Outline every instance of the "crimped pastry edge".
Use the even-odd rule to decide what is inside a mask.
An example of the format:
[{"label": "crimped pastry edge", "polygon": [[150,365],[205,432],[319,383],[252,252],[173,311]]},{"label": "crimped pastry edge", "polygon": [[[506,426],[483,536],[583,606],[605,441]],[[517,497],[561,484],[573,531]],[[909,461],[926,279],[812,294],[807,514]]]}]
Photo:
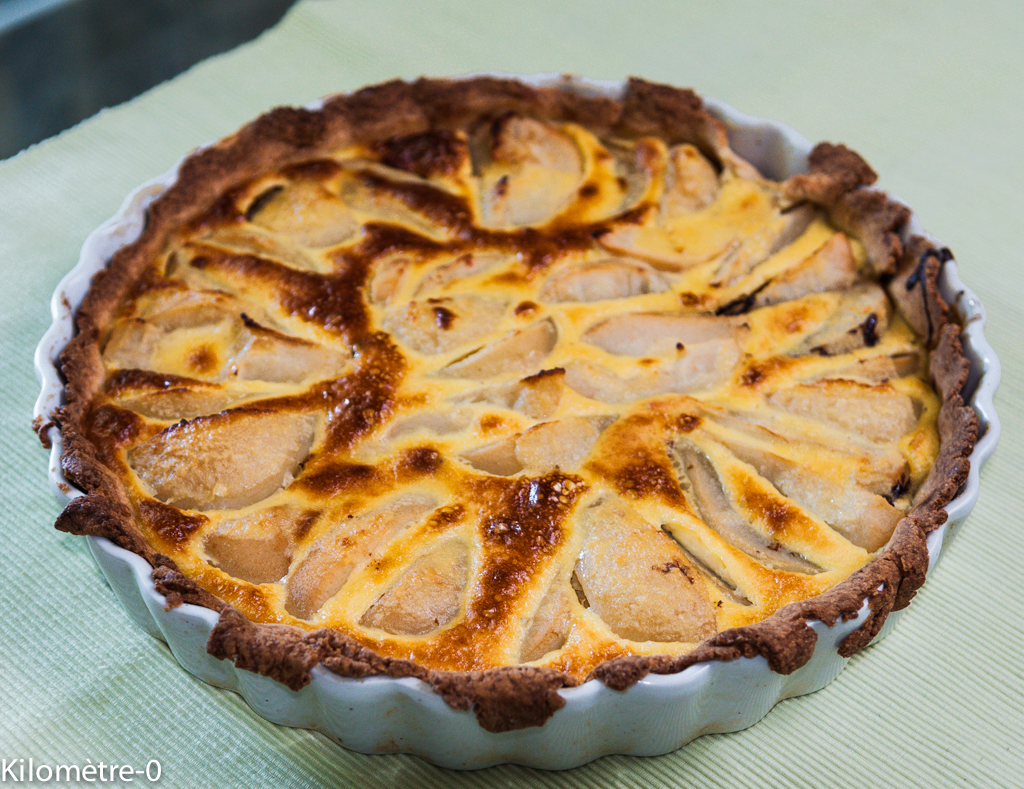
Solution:
[{"label": "crimped pastry edge", "polygon": [[[846,658],[872,641],[890,611],[904,608],[923,582],[928,563],[926,536],[946,519],[944,509],[970,472],[968,459],[977,434],[977,417],[960,395],[969,369],[937,284],[942,252],[921,236],[912,236],[878,268],[896,275],[923,265],[926,296],[920,301],[926,314],[939,317],[933,339],[932,373],[943,396],[942,451],[915,507],[899,525],[889,544],[870,564],[823,595],[788,606],[761,623],[720,633],[683,658],[620,658],[601,666],[590,675],[613,688],[624,689],[648,674],[674,673],[701,662],[763,656],[774,671],[787,675],[806,663],[817,640],[807,621],[815,619],[829,625],[856,615],[867,599],[870,611],[865,623],[842,643],[839,653]],[[133,277],[132,261],[141,261],[197,199],[218,195],[229,181],[304,155],[320,136],[336,141],[348,130],[315,120],[316,112],[284,108],[267,113],[232,136],[184,160],[177,183],[151,207],[144,236],[120,252],[78,312],[78,334],[62,355],[65,375],[72,381],[56,420],[64,434],[63,470],[67,479],[87,493],[72,502],[58,520],[60,530],[105,537],[143,557],[153,568],[153,581],[170,606],[191,603],[219,611],[225,605],[177,573],[170,560],[157,554],[137,533],[117,478],[98,464],[78,429],[83,409],[101,382],[102,368],[95,338]],[[224,611],[209,640],[210,653],[298,688],[309,683],[313,666],[320,664],[343,676],[417,677],[427,682],[455,709],[473,708],[483,729],[494,732],[539,725],[565,703],[558,690],[578,683],[550,669],[510,667],[472,673],[429,671],[413,664],[383,658],[332,631],[307,632],[279,626],[251,624],[232,609]],[[634,131],[660,130],[713,152],[721,127],[695,108],[693,93],[632,80],[626,87],[625,104],[634,114],[617,121],[610,115],[608,99],[585,98],[557,87],[536,90],[489,77],[464,81],[422,80],[416,83],[389,83],[325,101],[322,112],[326,118],[355,118],[370,137],[413,131],[422,120],[410,103],[412,95],[432,96],[457,85],[466,106],[496,100],[503,107],[542,97],[540,107],[554,117],[603,123],[624,122]],[[899,204],[866,187],[866,176],[834,162],[835,157],[811,155],[810,177],[794,183],[803,198],[820,202],[852,221],[878,225],[878,248],[892,252],[909,213]],[[252,171],[241,173],[231,165],[240,158],[254,162]],[[458,105],[442,109],[452,119],[461,111]],[[679,117],[688,118],[684,128],[672,127]]]}]

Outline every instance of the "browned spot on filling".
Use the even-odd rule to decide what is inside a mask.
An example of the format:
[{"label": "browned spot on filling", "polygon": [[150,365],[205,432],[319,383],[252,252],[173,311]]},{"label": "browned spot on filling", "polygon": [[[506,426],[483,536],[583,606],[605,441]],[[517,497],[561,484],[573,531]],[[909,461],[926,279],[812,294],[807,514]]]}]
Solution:
[{"label": "browned spot on filling", "polygon": [[406,477],[422,476],[435,473],[443,464],[443,458],[437,450],[431,447],[425,446],[412,448],[404,452],[398,460],[397,469],[399,476]]},{"label": "browned spot on filling", "polygon": [[771,534],[784,534],[788,528],[802,517],[800,510],[782,500],[767,495],[757,490],[743,489],[740,494],[740,501],[756,514]]},{"label": "browned spot on filling", "polygon": [[621,494],[640,500],[650,497],[658,496],[668,503],[682,505],[684,501],[675,474],[669,466],[650,455],[638,453],[638,457],[606,470],[611,472],[609,477]]},{"label": "browned spot on filling", "polygon": [[784,372],[796,363],[792,359],[785,357],[773,357],[749,365],[739,377],[740,384],[749,387],[757,387],[772,377]]},{"label": "browned spot on filling", "polygon": [[474,607],[477,616],[487,619],[502,619],[506,608],[530,584],[531,570],[539,565],[541,557],[553,553],[566,536],[561,525],[587,486],[578,477],[552,472],[544,476],[512,480],[486,479],[475,484],[485,515],[480,527],[486,546],[486,558]]},{"label": "browned spot on filling", "polygon": [[191,534],[208,520],[205,516],[197,514],[187,514],[176,508],[154,500],[143,500],[138,503],[138,510],[141,522],[162,540],[171,545],[177,547],[187,542]]},{"label": "browned spot on filling", "polygon": [[405,181],[396,181],[364,170],[358,176],[369,188],[387,193],[393,196],[410,209],[424,216],[432,223],[451,231],[472,227],[472,212],[465,199],[425,183],[412,183]]},{"label": "browned spot on filling", "polygon": [[514,309],[514,314],[518,316],[530,315],[536,312],[540,307],[533,301],[526,300],[519,303]]},{"label": "browned spot on filling", "polygon": [[705,294],[698,294],[691,292],[681,292],[679,295],[679,299],[682,306],[690,308],[703,307],[707,302],[709,297]]},{"label": "browned spot on filling", "polygon": [[307,510],[301,514],[292,527],[293,537],[297,540],[302,540],[315,523],[321,514],[320,510]]},{"label": "browned spot on filling", "polygon": [[456,173],[460,165],[468,156],[468,147],[462,138],[448,130],[432,130],[426,132],[394,137],[377,144],[377,148],[383,164],[424,177],[450,175]]},{"label": "browned spot on filling", "polygon": [[787,332],[792,334],[802,331],[808,316],[808,310],[805,305],[793,305],[789,310],[789,318],[784,327]]},{"label": "browned spot on filling", "polygon": [[867,347],[873,347],[878,343],[879,339],[877,332],[878,319],[876,313],[871,313],[860,326],[861,331],[864,339],[864,342]]},{"label": "browned spot on filling", "polygon": [[690,432],[698,427],[701,423],[701,418],[692,414],[684,414],[679,416],[676,422],[676,425],[679,430],[686,433]]},{"label": "browned spot on filling", "polygon": [[744,386],[755,387],[764,380],[764,373],[757,367],[752,365],[743,372],[740,377],[740,384]]},{"label": "browned spot on filling", "polygon": [[321,497],[337,495],[343,492],[363,489],[380,481],[380,475],[377,468],[370,465],[338,461],[322,466],[314,471],[302,475],[295,485],[314,493]]},{"label": "browned spot on filling", "polygon": [[434,530],[442,531],[459,522],[465,517],[466,511],[462,503],[438,508],[431,514],[427,520],[427,527]]},{"label": "browned spot on filling", "polygon": [[434,307],[433,309],[435,324],[439,329],[444,330],[450,329],[456,317],[455,313],[444,307]]},{"label": "browned spot on filling", "polygon": [[291,164],[281,169],[281,175],[290,180],[306,180],[325,181],[341,173],[342,169],[339,163],[331,159],[322,158]]},{"label": "browned spot on filling", "polygon": [[209,374],[215,371],[217,366],[217,356],[215,351],[207,342],[196,346],[191,349],[186,359],[186,365],[191,369],[199,373]]},{"label": "browned spot on filling", "polygon": [[139,369],[126,369],[113,372],[105,385],[106,391],[113,397],[118,397],[127,392],[146,391],[163,391],[171,389],[193,389],[197,387],[210,387],[208,383],[185,377]]},{"label": "browned spot on filling", "polygon": [[581,200],[589,200],[594,198],[599,195],[600,190],[598,185],[592,182],[588,182],[579,188],[578,195]]},{"label": "browned spot on filling", "polygon": [[481,431],[489,432],[499,428],[505,424],[505,420],[500,415],[494,414],[487,414],[481,418],[479,423]]},{"label": "browned spot on filling", "polygon": [[111,405],[102,405],[94,410],[87,425],[87,433],[95,446],[100,447],[112,446],[116,448],[123,447],[131,444],[140,436],[144,424],[141,418],[134,412]]},{"label": "browned spot on filling", "polygon": [[664,574],[668,574],[675,570],[679,571],[687,580],[691,585],[695,583],[695,580],[690,569],[681,563],[679,559],[674,559],[662,565],[656,565],[651,568]]}]

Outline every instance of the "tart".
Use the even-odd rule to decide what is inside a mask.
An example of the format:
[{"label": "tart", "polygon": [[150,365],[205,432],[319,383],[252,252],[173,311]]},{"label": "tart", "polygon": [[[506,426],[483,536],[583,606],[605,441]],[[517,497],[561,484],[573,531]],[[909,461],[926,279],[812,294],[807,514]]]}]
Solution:
[{"label": "tart", "polygon": [[853,617],[867,598],[871,614],[839,649],[847,657],[870,643],[890,611],[906,606],[925,578],[928,535],[967,476],[978,420],[961,396],[969,369],[936,279],[950,252],[905,231],[910,211],[871,187],[876,175],[854,151],[824,142],[813,149],[805,173],[774,181],[731,150],[725,128],[692,92],[631,79],[620,98],[491,78],[388,83],[327,100],[314,110],[278,109],[183,162],[176,183],[148,208],[145,230],[97,275],[76,316],[77,334],[62,355],[66,403],[55,416],[64,438],[63,472],[81,491],[56,522],[62,531],[102,536],[144,558],[169,606],[191,603],[219,612],[208,652],[299,689],[318,664],[342,676],[419,677],[491,732],[541,724],[565,702],[557,691],[594,678],[621,690],[649,673],[675,673],[697,662],[763,655],[775,672],[790,673],[808,661],[816,638],[806,622]]}]

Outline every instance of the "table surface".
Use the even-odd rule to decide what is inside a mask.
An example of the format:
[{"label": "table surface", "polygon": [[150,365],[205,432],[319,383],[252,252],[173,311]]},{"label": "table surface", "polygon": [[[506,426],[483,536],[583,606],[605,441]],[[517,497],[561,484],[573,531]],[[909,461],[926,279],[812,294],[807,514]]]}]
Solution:
[{"label": "table surface", "polygon": [[[1024,445],[1024,298],[1024,146],[1024,13],[1017,2],[814,3],[786,0],[767,4],[734,0],[704,5],[632,2],[482,4],[468,0],[379,0],[373,4],[305,0],[263,36],[0,164],[0,289],[3,485],[10,495],[4,511],[0,582],[0,757],[53,764],[144,764],[160,760],[163,786],[691,786],[1024,786],[1021,577],[1024,554],[1020,499]],[[198,144],[222,137],[265,109],[392,78],[483,71],[571,72],[613,80],[629,75],[693,87],[745,111],[786,123],[813,140],[845,141],[879,171],[881,185],[914,207],[924,226],[955,251],[962,276],[988,309],[988,336],[1004,366],[997,404],[1003,427],[1002,443],[982,474],[981,500],[927,585],[889,638],[856,657],[837,681],[818,693],[781,703],[760,724],[740,733],[706,736],[662,758],[607,757],[571,772],[548,773],[507,765],[473,773],[451,773],[409,756],[368,756],[347,752],[314,732],[279,728],[254,715],[238,696],[206,686],[180,669],[164,645],[137,631],[124,616],[80,540],[51,529],[58,510],[46,480],[47,456],[28,427],[36,388],[32,350],[49,323],[49,297],[90,231],[115,212],[126,194]]]}]

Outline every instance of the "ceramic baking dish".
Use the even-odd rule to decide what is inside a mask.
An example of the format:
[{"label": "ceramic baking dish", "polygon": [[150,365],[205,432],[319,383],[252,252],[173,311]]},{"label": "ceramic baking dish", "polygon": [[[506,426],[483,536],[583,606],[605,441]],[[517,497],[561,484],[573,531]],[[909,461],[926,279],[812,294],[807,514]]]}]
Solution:
[{"label": "ceramic baking dish", "polygon": [[[596,680],[560,692],[567,703],[542,726],[495,734],[482,729],[472,711],[456,711],[419,679],[343,678],[317,666],[310,684],[297,693],[267,677],[241,670],[206,653],[206,641],[219,616],[215,611],[187,604],[166,611],[164,597],[155,590],[147,562],[102,538],[88,537],[89,549],[124,609],[140,628],[167,643],[181,667],[210,684],[238,692],[258,714],[281,725],[316,729],[346,748],[365,753],[408,752],[445,767],[470,769],[508,762],[550,769],[572,768],[606,754],[655,755],[668,753],[705,733],[737,731],[757,723],[779,700],[819,690],[838,676],[848,662],[838,654],[838,645],[863,623],[869,611],[866,600],[856,618],[829,627],[817,620],[810,623],[819,638],[811,660],[788,677],[772,672],[763,657],[699,663],[673,675],[649,675],[624,691],[613,690]],[[146,207],[174,182],[178,167],[138,188],[125,201],[119,212],[86,239],[78,265],[61,281],[52,299],[53,323],[36,349],[35,366],[43,387],[34,414],[45,422],[62,402],[63,383],[57,368],[59,354],[74,333],[74,312],[83,299],[93,274],[105,266],[115,251],[141,234]],[[977,297],[960,281],[955,261],[947,261],[940,276],[940,289],[963,327],[961,339],[972,369],[964,398],[978,414],[980,429],[967,482],[947,507],[948,522],[928,535],[929,571],[936,565],[950,539],[957,533],[978,497],[980,468],[994,449],[1000,431],[992,400],[1000,375],[999,363],[984,336],[985,313]],[[780,180],[805,169],[811,143],[787,127],[748,116],[708,98],[705,105],[728,126],[731,148],[772,178]],[[591,94],[618,96],[624,84],[543,75],[517,78],[538,86],[557,84]],[[58,428],[50,427],[49,481],[62,504],[81,494],[68,483],[59,469],[63,443]],[[890,633],[903,612],[891,614],[876,640]],[[913,217],[907,232],[923,233]]]}]

